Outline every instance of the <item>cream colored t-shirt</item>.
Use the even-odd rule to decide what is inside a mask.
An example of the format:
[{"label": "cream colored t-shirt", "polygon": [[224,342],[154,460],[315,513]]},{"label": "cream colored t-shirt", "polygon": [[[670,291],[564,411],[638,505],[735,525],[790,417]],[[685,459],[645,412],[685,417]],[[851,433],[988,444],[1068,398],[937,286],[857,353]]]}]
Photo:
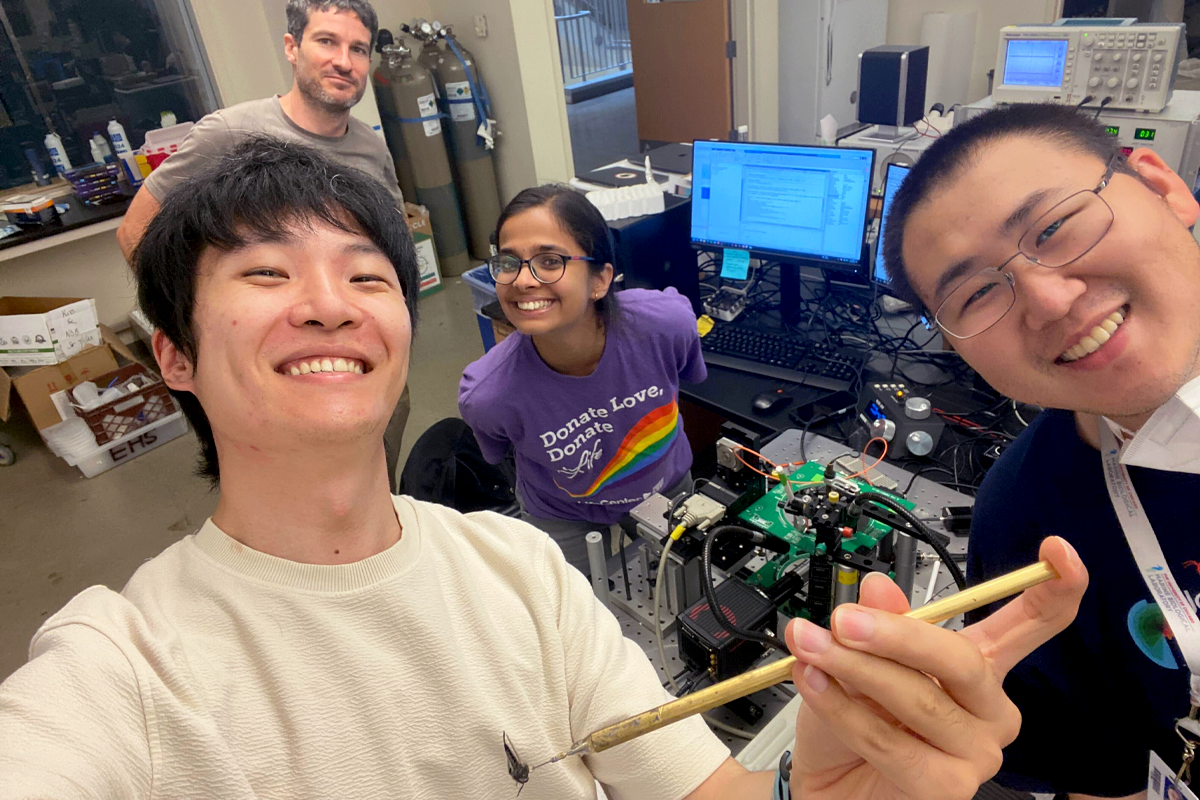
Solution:
[{"label": "cream colored t-shirt", "polygon": [[233,149],[247,136],[261,134],[314,147],[336,163],[363,171],[380,182],[395,198],[397,207],[402,207],[403,199],[399,188],[393,160],[383,137],[360,120],[350,116],[346,133],[337,137],[321,136],[300,127],[285,114],[277,96],[241,103],[206,115],[191,130],[178,151],[168,158],[145,179],[145,187],[160,204],[174,187],[199,174]]},{"label": "cream colored t-shirt", "polygon": [[[491,513],[463,514],[401,496],[394,501],[404,532],[398,544],[366,560],[346,566],[301,565],[251,550],[224,534],[211,521],[140,568],[120,595],[103,587],[88,588],[42,626],[31,644],[30,662],[0,685],[0,799],[17,798],[357,798],[513,798],[517,789],[507,773],[501,734],[506,731],[527,763],[544,760],[596,728],[661,703],[668,697],[650,664],[548,537],[524,523]],[[593,776],[612,798],[681,798],[694,789],[728,757],[728,751],[697,717],[594,756],[537,769],[522,793],[523,800],[595,797]]]}]

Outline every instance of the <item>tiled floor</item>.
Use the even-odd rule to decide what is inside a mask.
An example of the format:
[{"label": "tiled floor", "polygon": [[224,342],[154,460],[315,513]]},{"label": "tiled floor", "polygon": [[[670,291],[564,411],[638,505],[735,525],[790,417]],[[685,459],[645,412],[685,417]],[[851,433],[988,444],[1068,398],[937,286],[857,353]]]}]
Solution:
[{"label": "tiled floor", "polygon": [[[11,442],[18,454],[16,465],[0,469],[0,681],[26,661],[29,640],[42,621],[85,587],[101,584],[119,591],[138,566],[184,535],[194,532],[216,506],[217,496],[194,474],[195,437],[190,433],[90,480],[47,451],[22,412],[0,427],[0,437]],[[484,353],[467,285],[453,277],[442,291],[422,299],[417,337],[414,343],[409,378],[412,407],[403,443],[401,465],[416,438],[434,422],[457,414],[457,387],[464,367]]]},{"label": "tiled floor", "polygon": [[586,172],[622,159],[637,155],[639,151],[634,89],[632,87],[575,104],[568,104],[567,108],[576,175],[581,176]]}]

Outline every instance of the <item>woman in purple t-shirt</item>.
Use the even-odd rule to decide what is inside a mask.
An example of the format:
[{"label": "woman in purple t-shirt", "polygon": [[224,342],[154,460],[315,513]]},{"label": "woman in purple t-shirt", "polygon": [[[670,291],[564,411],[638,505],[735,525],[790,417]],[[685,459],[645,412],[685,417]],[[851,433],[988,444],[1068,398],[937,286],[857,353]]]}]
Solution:
[{"label": "woman in purple t-shirt", "polygon": [[459,387],[461,417],[472,427],[485,458],[497,464],[512,450],[517,467],[517,490],[523,518],[553,536],[570,562],[587,573],[585,534],[592,529],[604,531],[654,491],[670,495],[688,481],[692,457],[679,414],[677,393],[680,379],[697,383],[707,378],[694,315],[687,300],[674,291],[629,290],[613,293],[613,245],[606,221],[587,199],[567,186],[550,185],[524,190],[503,209],[493,240],[499,252],[488,261],[503,311],[517,331],[467,368]]}]

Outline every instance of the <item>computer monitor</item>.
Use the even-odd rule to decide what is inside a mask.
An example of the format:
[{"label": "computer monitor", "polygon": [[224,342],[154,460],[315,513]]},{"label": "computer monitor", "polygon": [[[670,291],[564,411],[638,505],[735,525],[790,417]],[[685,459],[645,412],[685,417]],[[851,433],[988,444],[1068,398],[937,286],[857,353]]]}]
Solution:
[{"label": "computer monitor", "polygon": [[892,201],[905,176],[910,172],[912,166],[892,163],[887,165],[884,183],[883,199],[873,272],[873,278],[881,287],[891,286],[891,281],[884,264],[884,247],[887,217],[890,211]]},{"label": "computer monitor", "polygon": [[701,249],[746,249],[755,257],[866,275],[863,245],[875,155],[874,149],[864,149],[696,140],[693,149],[691,244]]}]

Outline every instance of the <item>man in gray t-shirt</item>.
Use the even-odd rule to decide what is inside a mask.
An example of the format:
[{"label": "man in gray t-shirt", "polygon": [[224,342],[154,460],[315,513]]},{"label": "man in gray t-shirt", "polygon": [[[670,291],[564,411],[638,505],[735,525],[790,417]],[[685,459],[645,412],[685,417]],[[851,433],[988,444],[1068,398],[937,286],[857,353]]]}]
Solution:
[{"label": "man in gray t-shirt", "polygon": [[[350,110],[363,97],[369,77],[371,48],[378,29],[377,16],[367,0],[289,0],[287,7],[288,32],[284,37],[285,53],[293,68],[293,85],[286,94],[242,103],[207,115],[198,122],[178,150],[152,172],[134,198],[117,233],[118,242],[127,260],[169,191],[217,161],[247,135],[266,135],[315,147],[335,161],[360,170],[378,179],[394,197],[399,214],[404,206],[392,158],[381,135],[350,115]],[[389,475],[394,488],[400,444],[411,405],[406,386],[384,436]]]}]

